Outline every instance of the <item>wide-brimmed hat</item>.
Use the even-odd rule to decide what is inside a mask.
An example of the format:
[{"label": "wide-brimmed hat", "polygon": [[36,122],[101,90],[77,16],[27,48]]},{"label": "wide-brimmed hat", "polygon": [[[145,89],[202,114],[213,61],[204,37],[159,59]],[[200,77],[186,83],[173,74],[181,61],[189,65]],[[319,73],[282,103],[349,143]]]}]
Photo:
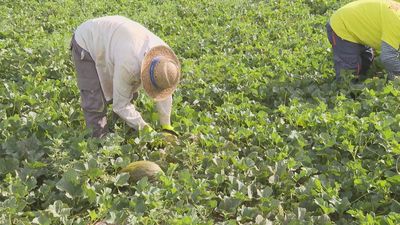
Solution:
[{"label": "wide-brimmed hat", "polygon": [[147,94],[152,98],[157,101],[162,100],[166,98],[171,95],[175,90],[180,80],[180,71],[181,67],[178,59],[174,52],[169,47],[165,46],[157,46],[152,48],[145,56],[142,62],[141,69],[141,79],[143,87]]}]

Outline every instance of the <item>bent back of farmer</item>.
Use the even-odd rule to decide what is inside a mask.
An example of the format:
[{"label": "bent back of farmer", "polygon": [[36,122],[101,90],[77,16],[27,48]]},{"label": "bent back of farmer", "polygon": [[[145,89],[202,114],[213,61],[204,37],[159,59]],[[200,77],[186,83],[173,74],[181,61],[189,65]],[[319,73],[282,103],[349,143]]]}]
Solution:
[{"label": "bent back of farmer", "polygon": [[387,71],[391,76],[400,74],[400,63],[398,57],[398,52],[400,45],[400,3],[390,0],[358,0],[350,3],[337,10],[331,17],[327,26],[328,38],[333,47],[335,69],[337,78],[340,76],[340,71],[345,70],[352,70],[355,75],[365,75],[371,64],[374,58],[373,49],[381,52],[381,59]]}]

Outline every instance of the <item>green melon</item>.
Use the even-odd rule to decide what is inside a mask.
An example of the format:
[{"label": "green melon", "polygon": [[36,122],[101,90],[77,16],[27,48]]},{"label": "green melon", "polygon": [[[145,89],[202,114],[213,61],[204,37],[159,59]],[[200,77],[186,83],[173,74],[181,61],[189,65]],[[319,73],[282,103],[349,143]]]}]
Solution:
[{"label": "green melon", "polygon": [[121,170],[121,172],[126,172],[130,174],[130,180],[134,182],[136,182],[143,178],[143,177],[147,176],[150,181],[153,181],[158,173],[163,173],[162,169],[156,163],[149,161],[139,161],[131,163]]}]

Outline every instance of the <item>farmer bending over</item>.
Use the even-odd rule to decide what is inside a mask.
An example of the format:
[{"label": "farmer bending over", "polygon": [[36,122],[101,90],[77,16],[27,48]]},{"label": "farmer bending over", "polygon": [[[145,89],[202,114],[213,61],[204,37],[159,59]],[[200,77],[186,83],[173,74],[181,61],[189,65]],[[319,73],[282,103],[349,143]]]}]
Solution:
[{"label": "farmer bending over", "polygon": [[137,97],[140,86],[155,101],[161,124],[164,132],[176,134],[173,130],[170,121],[172,102],[172,94],[175,90],[180,79],[180,63],[171,48],[158,37],[140,24],[122,16],[107,16],[86,21],[77,28],[71,42],[72,55],[77,74],[77,81],[81,97],[81,106],[83,110],[87,127],[91,128],[93,137],[103,137],[107,132],[107,103],[112,102],[113,111],[131,127],[137,130],[152,129],[144,120],[131,101]]},{"label": "farmer bending over", "polygon": [[337,10],[331,17],[326,27],[329,40],[333,47],[334,65],[337,80],[339,79],[342,70],[352,70],[357,77],[365,75],[373,61],[374,57],[373,49],[381,51],[380,58],[388,74],[388,79],[391,80],[400,75],[400,62],[399,58],[400,36],[400,3],[390,0],[358,0],[350,3]]}]

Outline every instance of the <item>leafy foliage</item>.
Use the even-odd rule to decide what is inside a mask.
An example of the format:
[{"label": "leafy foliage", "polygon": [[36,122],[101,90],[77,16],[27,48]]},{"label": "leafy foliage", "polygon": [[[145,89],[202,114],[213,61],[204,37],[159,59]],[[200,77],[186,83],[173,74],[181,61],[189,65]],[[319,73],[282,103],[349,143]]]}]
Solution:
[{"label": "leafy foliage", "polygon": [[[279,224],[400,224],[400,143],[400,86],[398,81],[386,83],[384,79],[370,78],[361,83],[353,84],[349,76],[341,83],[332,82],[333,76],[330,47],[325,34],[325,24],[331,13],[346,1],[305,0],[297,1],[237,1],[233,0],[211,1],[165,0],[111,1],[18,1],[4,0],[0,7],[0,179],[0,224],[87,224],[102,220],[118,224],[267,224],[273,221]],[[112,14],[124,15],[143,24],[171,45],[183,63],[183,81],[174,96],[173,126],[182,134],[178,146],[162,145],[162,136],[150,134],[139,137],[119,119],[110,120],[114,132],[104,140],[89,139],[79,104],[79,95],[69,51],[69,42],[74,28],[87,19]],[[154,160],[166,171],[155,184],[143,179],[132,185],[128,183],[128,174],[119,174],[120,169],[136,160]],[[153,103],[142,94],[136,103],[147,120],[157,126]],[[369,76],[382,72],[378,66]]]}]

